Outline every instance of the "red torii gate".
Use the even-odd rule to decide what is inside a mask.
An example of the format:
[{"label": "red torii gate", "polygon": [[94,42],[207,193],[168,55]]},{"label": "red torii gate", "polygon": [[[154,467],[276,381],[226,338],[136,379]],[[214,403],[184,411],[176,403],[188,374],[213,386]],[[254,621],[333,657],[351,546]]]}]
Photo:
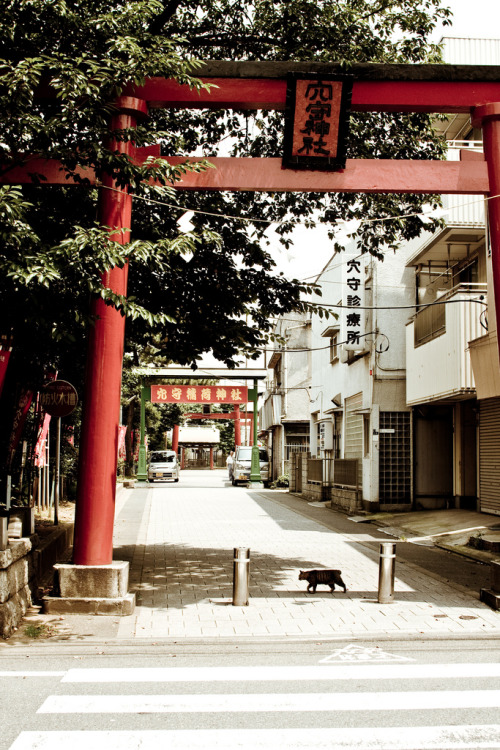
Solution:
[{"label": "red torii gate", "polygon": [[[239,159],[224,158],[210,159],[216,168],[203,173],[187,173],[175,187],[180,190],[277,191],[474,194],[491,196],[488,206],[495,298],[500,299],[500,117],[500,66],[403,65],[359,64],[348,69],[354,77],[351,111],[454,113],[471,113],[475,127],[482,127],[485,159],[456,162],[391,160],[347,160],[345,171],[325,172],[282,169],[280,159]],[[118,311],[96,299],[94,310],[99,319],[90,331],[85,391],[75,532],[74,564],[107,566],[111,563],[117,452],[117,435],[125,320]],[[206,65],[199,74],[203,81],[217,85],[209,92],[192,90],[171,80],[152,78],[141,87],[130,87],[117,102],[118,112],[110,123],[113,129],[133,128],[150,109],[166,107],[251,110],[285,108],[287,72],[338,74],[344,72],[338,65],[322,63],[291,63],[219,62]],[[129,241],[131,221],[132,195],[127,191],[100,189],[100,220],[102,225],[114,229],[113,239],[124,244]],[[12,170],[0,179],[11,184],[30,182],[30,173],[42,172],[50,184],[69,184],[58,163],[31,159],[29,165]],[[119,294],[126,294],[128,267],[111,269],[103,275],[103,283]],[[141,162],[148,156],[160,155],[159,147],[140,149],[128,142],[116,144],[116,149]],[[114,187],[111,178],[104,176],[103,187]],[[500,305],[496,305],[497,329],[500,330]],[[94,175],[82,169],[83,174],[93,183]],[[172,157],[172,163],[185,160]]]}]

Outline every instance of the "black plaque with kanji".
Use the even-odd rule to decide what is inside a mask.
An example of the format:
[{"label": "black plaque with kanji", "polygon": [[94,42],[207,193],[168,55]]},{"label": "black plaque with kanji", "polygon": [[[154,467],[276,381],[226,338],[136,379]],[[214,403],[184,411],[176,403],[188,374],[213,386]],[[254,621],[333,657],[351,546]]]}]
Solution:
[{"label": "black plaque with kanji", "polygon": [[310,74],[290,73],[287,79],[287,92],[283,168],[334,171],[345,168],[350,106],[351,102],[353,79],[349,76],[335,76]]}]

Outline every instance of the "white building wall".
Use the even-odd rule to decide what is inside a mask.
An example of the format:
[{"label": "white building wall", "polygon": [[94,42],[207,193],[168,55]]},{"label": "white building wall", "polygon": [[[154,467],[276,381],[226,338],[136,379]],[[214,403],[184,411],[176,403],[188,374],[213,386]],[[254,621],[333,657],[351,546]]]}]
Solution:
[{"label": "white building wall", "polygon": [[[408,257],[415,248],[413,243],[409,243],[403,248],[386,254],[383,261],[370,257],[366,261],[366,306],[374,309],[367,311],[367,320],[366,354],[349,364],[343,360],[341,353],[337,362],[330,363],[329,338],[320,336],[327,328],[335,325],[335,321],[312,317],[311,454],[320,456],[320,452],[316,441],[317,423],[324,420],[332,421],[335,405],[331,400],[340,394],[345,417],[345,402],[359,394],[361,407],[370,421],[368,433],[369,445],[363,444],[362,468],[363,488],[363,500],[373,502],[378,502],[379,473],[378,434],[380,411],[408,411],[405,398],[405,327],[413,312],[415,285],[413,268],[405,268]],[[323,291],[323,303],[338,304],[342,296],[342,252],[334,255],[328,267],[317,280]],[[340,454],[344,457],[344,445]]]}]

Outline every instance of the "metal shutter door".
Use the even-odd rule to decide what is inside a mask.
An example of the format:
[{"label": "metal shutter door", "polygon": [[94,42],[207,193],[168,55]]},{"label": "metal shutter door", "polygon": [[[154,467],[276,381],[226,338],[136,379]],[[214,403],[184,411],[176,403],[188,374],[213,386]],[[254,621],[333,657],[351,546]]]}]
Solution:
[{"label": "metal shutter door", "polygon": [[354,459],[358,459],[358,478],[359,486],[362,487],[362,469],[363,447],[363,415],[355,412],[353,410],[362,408],[363,402],[363,394],[359,393],[354,396],[345,399],[345,429],[344,458]]},{"label": "metal shutter door", "polygon": [[479,451],[480,473],[480,511],[500,515],[500,399],[488,399],[480,402],[480,446]]}]

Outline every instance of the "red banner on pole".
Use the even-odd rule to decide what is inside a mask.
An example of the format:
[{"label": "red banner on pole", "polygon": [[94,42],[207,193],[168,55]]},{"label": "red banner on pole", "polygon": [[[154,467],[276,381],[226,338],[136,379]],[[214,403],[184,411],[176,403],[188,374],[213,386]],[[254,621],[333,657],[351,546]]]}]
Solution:
[{"label": "red banner on pole", "polygon": [[227,403],[238,404],[247,403],[248,399],[248,391],[247,387],[235,386],[219,386],[167,385],[151,385],[151,402],[156,403]]},{"label": "red banner on pole", "polygon": [[24,388],[20,396],[15,416],[9,445],[8,458],[8,467],[11,467],[17,446],[20,440],[27,415],[33,399],[33,391]]},{"label": "red banner on pole", "polygon": [[45,466],[45,447],[51,416],[45,413],[43,422],[40,428],[34,451],[34,460],[35,466],[39,468]]},{"label": "red banner on pole", "polygon": [[12,339],[3,335],[0,340],[0,396],[1,396],[6,376],[7,369],[12,348]]},{"label": "red banner on pole", "polygon": [[126,458],[125,449],[125,438],[127,429],[127,425],[118,425],[118,457],[123,460]]}]

